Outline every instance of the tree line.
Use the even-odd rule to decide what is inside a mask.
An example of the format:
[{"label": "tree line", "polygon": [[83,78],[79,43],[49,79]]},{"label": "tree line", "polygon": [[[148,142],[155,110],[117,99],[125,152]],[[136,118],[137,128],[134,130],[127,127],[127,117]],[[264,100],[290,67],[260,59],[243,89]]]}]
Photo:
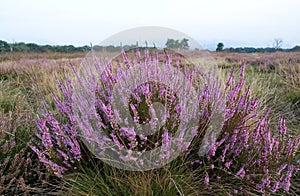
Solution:
[{"label": "tree line", "polygon": [[[22,42],[16,43],[9,43],[0,39],[0,53],[19,52],[41,52],[39,53],[48,52],[70,53],[79,52],[87,52],[91,50],[92,47],[95,51],[118,52],[123,48],[126,50],[128,50],[136,47],[136,45],[112,46],[114,45],[105,46],[101,46],[97,45],[93,46],[89,46],[85,45],[85,46],[76,47],[72,45],[60,45],[62,46],[56,45],[55,46],[49,45],[40,45],[33,43],[26,43]],[[216,51],[221,52],[249,53],[257,53],[255,52],[264,53],[270,53],[278,51],[293,52],[297,51],[300,52],[300,46],[296,46],[290,49],[283,49],[278,46],[281,42],[277,42],[277,46],[264,48],[245,47],[231,48],[233,47],[228,48],[224,48],[224,45],[221,41],[217,46]],[[169,38],[165,43],[165,47],[169,49],[181,50],[185,50],[189,49],[188,39],[184,38],[182,40],[174,39]]]},{"label": "tree line", "polygon": [[87,46],[75,47],[76,46],[70,45],[57,46],[45,45],[40,45],[33,43],[26,43],[22,42],[16,43],[8,43],[2,40],[0,40],[0,52],[45,52],[62,52],[67,53],[78,52],[82,52],[89,51],[91,47]]},{"label": "tree line", "polygon": [[216,52],[223,52],[242,53],[271,53],[279,51],[288,52],[300,52],[300,46],[296,46],[292,48],[288,49],[285,49],[281,48],[282,44],[283,41],[280,39],[275,39],[274,43],[274,47],[259,48],[251,47],[239,47],[235,48],[231,47],[229,48],[224,48],[224,44],[221,42],[217,44]]},{"label": "tree line", "polygon": [[68,53],[81,52],[87,52],[91,50],[92,47],[94,51],[119,52],[123,47],[126,50],[133,49],[131,48],[136,48],[136,45],[112,46],[114,45],[102,46],[98,45],[90,46],[86,45],[84,46],[76,47],[72,45],[53,45],[55,46],[49,45],[40,45],[33,43],[26,43],[22,42],[16,43],[8,43],[2,40],[0,40],[0,53],[19,52],[41,52],[39,53],[48,52]]}]

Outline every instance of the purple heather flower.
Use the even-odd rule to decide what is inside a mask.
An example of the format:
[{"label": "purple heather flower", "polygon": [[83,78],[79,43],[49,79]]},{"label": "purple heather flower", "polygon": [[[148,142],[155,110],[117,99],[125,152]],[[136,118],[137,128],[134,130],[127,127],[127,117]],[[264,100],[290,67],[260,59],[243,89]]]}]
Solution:
[{"label": "purple heather flower", "polygon": [[202,161],[198,160],[193,161],[191,163],[192,165],[196,164],[196,163],[201,165],[202,163]]},{"label": "purple heather flower", "polygon": [[210,93],[209,88],[206,84],[205,89],[202,94],[202,99],[205,100],[209,100],[210,98]]},{"label": "purple heather flower", "polygon": [[172,139],[172,135],[168,133],[168,130],[165,130],[163,135],[162,138],[162,146],[165,148],[169,148],[171,145]]},{"label": "purple heather flower", "polygon": [[273,193],[275,193],[280,187],[280,186],[279,182],[275,182],[271,189],[269,190]]},{"label": "purple heather flower", "polygon": [[209,177],[209,176],[207,172],[205,174],[204,184],[207,185],[209,185],[209,180],[210,182]]},{"label": "purple heather flower", "polygon": [[117,145],[119,149],[123,149],[124,147],[120,142],[117,137],[114,133],[111,133],[110,136],[112,139],[115,145]]},{"label": "purple heather flower", "polygon": [[130,107],[134,115],[134,122],[137,123],[139,122],[139,117],[138,112],[134,104],[130,103]]},{"label": "purple heather flower", "polygon": [[229,86],[227,87],[231,86],[234,82],[233,70],[232,70],[227,82],[226,81],[226,86]]},{"label": "purple heather flower", "polygon": [[282,188],[287,192],[289,191],[291,184],[289,179],[284,181],[281,183]]},{"label": "purple heather flower", "polygon": [[231,161],[225,163],[225,167],[228,169],[229,169],[232,163],[232,159]]},{"label": "purple heather flower", "polygon": [[239,74],[240,78],[244,78],[245,74],[245,68],[246,64],[244,60],[242,63],[240,74],[240,76]]},{"label": "purple heather flower", "polygon": [[57,164],[51,161],[50,163],[49,161],[49,165],[51,169],[57,177],[61,178],[64,176],[62,175],[66,170],[67,172],[67,168],[60,166]]},{"label": "purple heather flower", "polygon": [[263,177],[262,182],[265,187],[270,187],[270,182],[271,184],[269,177],[265,178],[264,179]]},{"label": "purple heather flower", "polygon": [[221,161],[224,162],[225,161],[226,153],[228,150],[230,146],[230,144],[226,144],[224,150],[222,152]]},{"label": "purple heather flower", "polygon": [[121,52],[124,60],[124,64],[129,68],[129,62],[127,58],[127,56],[124,49],[122,47],[122,51]]},{"label": "purple heather flower", "polygon": [[140,57],[141,59],[141,54],[139,48],[137,46],[136,51],[136,56],[139,64]]},{"label": "purple heather flower", "polygon": [[281,134],[286,134],[286,129],[287,129],[285,124],[285,120],[282,116],[281,118],[280,116],[278,129]]},{"label": "purple heather flower", "polygon": [[248,108],[247,114],[248,113],[249,113],[257,109],[258,105],[258,99],[256,98],[252,99],[251,98],[250,104]]},{"label": "purple heather flower", "polygon": [[236,173],[238,174],[235,174],[243,179],[245,176],[245,171],[243,167]]},{"label": "purple heather flower", "polygon": [[42,120],[40,120],[40,127],[42,134],[42,142],[46,149],[51,149],[53,148],[53,144],[51,138],[51,133],[50,135],[48,127],[46,127],[46,121]]}]

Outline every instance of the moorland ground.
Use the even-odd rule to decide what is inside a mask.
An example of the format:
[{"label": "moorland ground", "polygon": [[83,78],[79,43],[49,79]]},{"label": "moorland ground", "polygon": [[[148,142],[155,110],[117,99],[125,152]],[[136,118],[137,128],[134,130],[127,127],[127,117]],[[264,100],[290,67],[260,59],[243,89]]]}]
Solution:
[{"label": "moorland ground", "polygon": [[[9,54],[0,54],[0,150],[0,193],[5,194],[33,193],[42,194],[62,194],[66,192],[71,194],[90,195],[100,194],[105,195],[127,195],[131,194],[154,195],[158,194],[163,195],[201,195],[215,193],[222,194],[252,193],[256,194],[271,193],[271,189],[261,190],[252,184],[237,178],[237,175],[221,174],[222,180],[211,179],[208,187],[205,167],[211,167],[206,165],[191,171],[184,166],[188,165],[186,160],[177,160],[158,170],[143,172],[129,172],[116,169],[97,161],[93,161],[88,152],[82,158],[80,167],[65,174],[63,178],[58,177],[41,162],[37,156],[27,144],[35,137],[35,130],[39,130],[37,120],[41,117],[40,109],[44,107],[41,100],[46,100],[50,111],[56,115],[60,115],[55,102],[53,94],[64,97],[57,84],[57,80],[64,80],[69,76],[65,73],[72,72],[72,68],[78,66],[86,53],[63,54],[59,53],[13,53]],[[247,79],[246,86],[251,86],[251,97],[255,97],[259,100],[257,112],[259,116],[263,116],[264,112],[269,109],[273,112],[269,113],[270,128],[277,129],[278,120],[284,115],[289,137],[299,134],[300,116],[300,52],[252,53],[254,54],[213,52],[209,54],[227,78],[234,66],[236,74],[240,69],[242,62],[246,62],[245,74]],[[291,187],[288,194],[295,195],[300,194],[300,180],[299,171],[295,171],[291,181]],[[295,160],[299,160],[299,149],[296,150]],[[197,59],[197,52],[191,52],[193,57]],[[278,194],[282,194],[284,190],[279,190]],[[82,147],[82,152],[88,151]],[[240,191],[239,187],[244,187]]]}]

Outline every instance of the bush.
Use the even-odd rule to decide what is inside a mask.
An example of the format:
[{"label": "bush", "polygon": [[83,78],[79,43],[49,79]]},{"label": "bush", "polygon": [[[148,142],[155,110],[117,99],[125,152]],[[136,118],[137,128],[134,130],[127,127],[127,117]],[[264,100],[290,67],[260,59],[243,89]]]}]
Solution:
[{"label": "bush", "polygon": [[[202,86],[198,80],[190,81],[197,89],[197,95],[193,97],[187,92],[184,102],[195,97],[200,106],[198,130],[193,130],[194,139],[191,144],[177,138],[173,135],[178,129],[178,117],[181,109],[178,105],[178,95],[166,86],[162,86],[156,83],[145,83],[137,87],[131,95],[128,106],[134,121],[138,124],[149,121],[149,116],[147,112],[153,102],[158,101],[162,102],[170,109],[166,123],[156,134],[146,137],[137,133],[138,127],[130,129],[120,126],[117,121],[118,114],[114,113],[111,97],[113,87],[119,79],[126,78],[129,68],[142,67],[146,64],[150,65],[148,72],[155,74],[152,69],[158,61],[150,56],[146,49],[143,61],[137,51],[137,62],[128,60],[125,52],[123,52],[124,63],[115,70],[112,64],[108,64],[107,69],[102,72],[99,71],[99,61],[95,61],[95,69],[99,72],[92,76],[97,80],[96,86],[92,87],[93,83],[86,84],[78,78],[78,72],[74,70],[75,77],[81,86],[97,93],[94,102],[96,111],[95,115],[97,119],[96,125],[101,127],[106,133],[105,137],[101,137],[87,127],[82,126],[80,131],[74,122],[80,118],[87,123],[89,117],[83,115],[84,111],[74,111],[73,104],[82,104],[88,110],[88,104],[84,99],[76,100],[80,96],[74,89],[79,88],[69,79],[66,83],[58,82],[63,97],[53,94],[56,105],[61,114],[55,115],[47,110],[43,110],[36,122],[39,128],[36,139],[30,146],[34,150],[43,164],[58,177],[63,177],[66,172],[75,170],[86,161],[83,157],[90,157],[88,152],[83,150],[86,146],[80,143],[79,132],[86,138],[93,139],[94,145],[101,146],[108,139],[114,142],[116,149],[127,149],[133,151],[150,150],[162,145],[165,153],[160,154],[159,159],[167,159],[171,152],[170,145],[189,149],[179,157],[184,161],[173,160],[184,167],[187,163],[191,164],[190,172],[200,174],[192,176],[196,182],[203,181],[197,185],[193,184],[196,192],[200,192],[204,185],[208,189],[212,190],[214,186],[218,187],[227,186],[229,180],[232,187],[231,192],[236,192],[235,187],[240,186],[239,191],[262,193],[266,194],[281,191],[289,191],[291,185],[290,181],[294,173],[298,171],[300,162],[296,157],[300,141],[300,134],[290,139],[285,123],[285,119],[281,117],[278,124],[277,131],[272,131],[273,127],[269,123],[270,110],[265,111],[263,115],[257,114],[258,99],[250,97],[251,87],[245,87],[246,78],[244,73],[245,63],[243,63],[237,82],[232,72],[225,86],[225,95],[226,99],[224,115],[225,119],[219,137],[211,135],[217,139],[208,152],[199,158],[197,153],[205,136],[212,112],[214,97],[221,96],[217,81],[210,80]],[[117,155],[119,159],[133,163],[138,157]],[[183,73],[190,77],[194,75],[193,69],[183,68]],[[173,66],[171,58],[167,58],[165,66]],[[126,86],[120,85],[120,101],[122,101],[122,93]],[[101,153],[105,153],[106,149],[100,148]],[[167,100],[161,98],[168,96]],[[189,113],[192,117],[195,114]]]}]

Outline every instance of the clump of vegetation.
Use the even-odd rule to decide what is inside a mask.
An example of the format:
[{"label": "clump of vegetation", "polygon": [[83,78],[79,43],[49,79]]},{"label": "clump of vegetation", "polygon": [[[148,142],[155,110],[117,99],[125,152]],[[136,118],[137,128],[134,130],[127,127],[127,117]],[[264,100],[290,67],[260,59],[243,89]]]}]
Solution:
[{"label": "clump of vegetation", "polygon": [[[5,111],[5,109],[0,111],[0,164],[0,194],[31,194],[51,192],[55,193],[57,190],[50,182],[54,178],[48,173],[46,173],[43,165],[39,163],[36,157],[27,145],[32,134],[31,130],[34,126],[30,113],[24,106],[24,97],[18,96],[15,104],[11,107],[9,107],[9,111]],[[4,97],[0,97],[1,101]]]},{"label": "clump of vegetation", "polygon": [[[199,147],[206,142],[207,125],[212,114],[213,97],[220,94],[221,86],[212,91],[212,86],[216,87],[216,81],[209,80],[210,84],[201,85],[198,83],[192,82],[197,88],[197,100],[200,105],[198,131],[194,131],[194,139],[191,144],[186,144],[186,152],[162,168],[151,171],[136,172],[119,170],[94,157],[78,136],[79,132],[91,136],[99,136],[88,129],[80,130],[76,125],[75,121],[78,117],[73,109],[77,92],[71,78],[65,82],[58,82],[60,93],[53,94],[56,110],[60,113],[54,113],[49,110],[42,110],[36,122],[38,126],[35,140],[30,144],[32,149],[38,156],[40,161],[55,175],[65,180],[68,191],[84,194],[101,193],[105,194],[114,189],[116,194],[120,193],[127,194],[145,193],[170,194],[200,194],[204,191],[233,194],[238,192],[264,194],[287,192],[291,189],[291,178],[299,171],[300,162],[297,154],[300,142],[300,134],[291,137],[283,116],[279,118],[277,127],[271,125],[269,119],[272,110],[268,109],[259,111],[259,100],[251,95],[251,86],[246,86],[245,63],[243,63],[238,78],[231,72],[224,88],[226,100],[224,114],[225,118],[220,135],[212,135],[216,140],[208,151],[202,156],[198,156]],[[181,107],[177,107],[176,96],[166,87],[151,83],[147,83],[139,87],[131,96],[129,108],[134,120],[138,124],[148,120],[149,116],[144,110],[148,110],[154,100],[165,101],[164,103],[171,108],[167,125],[153,137],[144,137],[136,132],[136,129],[127,129],[118,125],[111,100],[112,87],[121,79],[125,77],[129,68],[146,64],[153,65],[148,68],[150,72],[158,61],[150,56],[146,49],[144,59],[140,61],[141,54],[137,51],[136,61],[127,59],[126,53],[123,53],[123,64],[117,69],[108,64],[108,69],[95,75],[97,85],[93,87],[97,95],[94,100],[98,125],[102,127],[108,136],[102,139],[112,140],[116,148],[134,151],[146,149],[152,149],[159,145],[165,145],[165,155],[159,158],[163,159],[170,155],[172,149],[166,147],[172,144],[184,146],[185,144],[174,136],[178,126],[178,113]],[[137,158],[130,155],[119,159],[134,163]],[[164,65],[177,65],[168,57]],[[192,76],[193,69],[187,69],[183,72],[188,76]],[[158,99],[168,91],[168,100]],[[93,137],[98,145],[104,144],[98,137]],[[83,100],[78,104],[86,104]],[[188,92],[186,98],[190,98]],[[96,66],[95,70],[99,70]]]}]

